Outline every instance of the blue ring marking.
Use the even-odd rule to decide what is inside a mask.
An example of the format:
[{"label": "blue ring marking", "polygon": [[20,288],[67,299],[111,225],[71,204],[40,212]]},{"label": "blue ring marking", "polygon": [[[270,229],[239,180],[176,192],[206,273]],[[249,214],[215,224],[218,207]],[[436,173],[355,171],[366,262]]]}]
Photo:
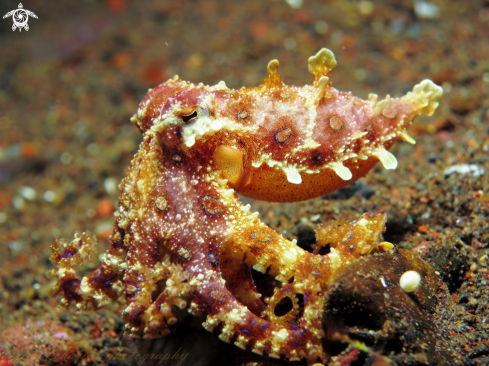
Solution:
[{"label": "blue ring marking", "polygon": [[[168,200],[165,196],[160,194],[155,199],[153,203],[155,208],[160,212],[165,212],[168,208],[169,205]],[[164,200],[163,203],[164,203],[164,207],[160,207],[158,204],[159,202],[160,204],[162,200]]]},{"label": "blue ring marking", "polygon": [[[344,123],[342,119],[339,116],[333,115],[328,118],[328,123],[331,128],[332,129],[337,132],[341,130],[344,125]],[[338,123],[338,119],[341,123],[342,124],[338,126],[337,121]]]},{"label": "blue ring marking", "polygon": [[376,215],[375,214],[374,212],[370,212],[369,217],[372,218]]},{"label": "blue ring marking", "polygon": [[304,332],[304,328],[294,327],[293,330],[294,328],[293,336],[297,338],[298,337],[302,336]]},{"label": "blue ring marking", "polygon": [[109,279],[103,282],[103,283],[105,287],[107,287],[111,285],[111,280]]},{"label": "blue ring marking", "polygon": [[208,198],[220,204],[220,201],[216,198],[212,196],[206,194],[203,196],[202,203],[203,207],[205,212],[209,215],[213,217],[215,217],[221,214],[222,210],[220,206],[218,210],[218,211],[214,213],[211,213],[211,212],[207,210],[205,203],[205,199]]},{"label": "blue ring marking", "polygon": [[212,253],[208,253],[207,257],[210,264],[214,266],[216,266],[217,265],[219,261],[217,257]]},{"label": "blue ring marking", "polygon": [[320,274],[317,270],[313,270],[312,272],[311,270],[311,274],[316,277],[320,275]]},{"label": "blue ring marking", "polygon": [[[255,241],[263,243],[267,243],[272,241],[272,239],[268,234],[261,232],[254,232],[253,234],[252,232],[252,237]],[[260,240],[255,237],[255,235],[263,235],[269,238],[267,239],[269,240]]]},{"label": "blue ring marking", "polygon": [[242,120],[246,119],[248,117],[248,113],[246,111],[242,111],[238,113],[238,118]]},{"label": "blue ring marking", "polygon": [[[313,257],[309,257],[308,260],[310,264],[315,266],[321,264],[323,262],[323,258],[322,257],[314,256]],[[314,259],[318,259],[319,261],[316,263],[312,260]]]},{"label": "blue ring marking", "polygon": [[350,244],[348,248],[350,251],[354,250],[355,249],[355,245],[354,244]]},{"label": "blue ring marking", "polygon": [[308,298],[307,294],[304,294],[304,305],[307,303],[308,299]]},{"label": "blue ring marking", "polygon": [[242,333],[246,335],[250,335],[251,333],[252,332],[248,329],[246,328],[243,328],[242,331]]},{"label": "blue ring marking", "polygon": [[158,242],[156,246],[156,250],[154,254],[153,253],[153,258],[155,258],[155,260],[158,256],[159,255],[160,243]]},{"label": "blue ring marking", "polygon": [[346,238],[342,240],[342,244],[343,243],[347,241],[352,237],[353,233],[353,232],[354,231],[350,230],[349,236]]},{"label": "blue ring marking", "polygon": [[298,343],[293,343],[293,347],[297,348],[299,346]]},{"label": "blue ring marking", "polygon": [[136,290],[135,290],[131,293],[130,294],[126,293],[127,296],[131,296],[135,294],[136,293],[141,291],[142,290],[137,287],[137,286],[133,286],[136,287]]},{"label": "blue ring marking", "polygon": [[67,252],[61,256],[63,257],[61,258],[68,258],[68,255],[70,259],[71,257],[72,259],[73,255],[71,252]]},{"label": "blue ring marking", "polygon": [[93,277],[92,275],[91,279],[93,280],[97,280],[101,275],[102,273],[103,272],[99,269],[98,269],[93,272],[97,272],[99,273],[95,276],[97,277]]},{"label": "blue ring marking", "polygon": [[74,279],[70,279],[65,282],[68,286],[72,287],[76,287],[80,282],[81,281],[75,278]]},{"label": "blue ring marking", "polygon": [[[259,327],[260,328],[265,328],[267,327],[269,323],[263,319],[261,318],[252,318],[251,323],[255,326]],[[257,324],[256,321],[258,319],[263,321],[266,323],[259,325],[261,324]]]},{"label": "blue ring marking", "polygon": [[[286,143],[291,138],[292,134],[292,129],[290,127],[286,127],[280,130],[275,133],[274,138],[277,143],[282,144]],[[282,132],[286,130],[290,130],[290,132],[286,139],[282,141],[280,141],[277,139],[277,135]]]},{"label": "blue ring marking", "polygon": [[[185,260],[189,260],[191,258],[192,254],[192,252],[187,248],[183,246],[177,251],[177,253],[181,258]],[[182,251],[184,254],[183,256],[180,252]]]},{"label": "blue ring marking", "polygon": [[[222,304],[223,303],[225,302],[225,293],[220,290],[212,290],[211,292],[210,290],[209,296],[215,301]],[[222,296],[222,300],[220,300],[217,298],[213,297],[212,293],[215,292]]]}]

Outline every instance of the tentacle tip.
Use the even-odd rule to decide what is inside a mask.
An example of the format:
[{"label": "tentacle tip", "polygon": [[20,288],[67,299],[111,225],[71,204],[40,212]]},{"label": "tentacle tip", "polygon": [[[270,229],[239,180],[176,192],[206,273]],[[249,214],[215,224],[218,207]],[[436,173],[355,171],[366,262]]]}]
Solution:
[{"label": "tentacle tip", "polygon": [[443,94],[443,89],[432,81],[427,78],[420,83],[414,86],[413,93],[423,100],[426,105],[420,110],[423,115],[429,116],[433,115],[439,104],[442,98]]},{"label": "tentacle tip", "polygon": [[316,55],[312,56],[308,60],[308,71],[314,75],[314,83],[317,87],[319,81],[322,76],[328,76],[331,71],[336,67],[337,63],[333,52],[326,48],[322,48]]},{"label": "tentacle tip", "polygon": [[279,60],[275,59],[269,62],[267,66],[267,73],[266,77],[264,81],[264,84],[266,88],[280,87],[283,86],[280,76],[278,72],[279,64]]}]

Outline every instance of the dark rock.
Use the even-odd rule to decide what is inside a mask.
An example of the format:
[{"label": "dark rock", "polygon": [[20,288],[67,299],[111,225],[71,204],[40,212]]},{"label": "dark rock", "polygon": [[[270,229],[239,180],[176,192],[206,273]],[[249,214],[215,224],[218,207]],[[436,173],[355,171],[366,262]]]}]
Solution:
[{"label": "dark rock", "polygon": [[[364,343],[373,351],[388,356],[399,364],[416,364],[410,359],[424,360],[426,365],[450,365],[450,357],[443,351],[440,334],[432,321],[430,314],[434,311],[437,304],[437,291],[440,281],[434,270],[411,251],[400,249],[396,254],[387,253],[377,254],[361,258],[347,266],[331,286],[325,306],[325,314],[323,320],[323,328],[326,334],[324,345],[329,354],[340,354],[347,346],[337,340],[339,334]],[[412,293],[403,292],[399,284],[400,275],[409,270],[414,270],[421,274],[422,280],[421,287]]]},{"label": "dark rock", "polygon": [[311,245],[315,243],[316,241],[316,236],[314,228],[310,226],[303,225],[299,225],[297,229],[297,245],[303,249],[308,251],[311,252],[312,250]]}]

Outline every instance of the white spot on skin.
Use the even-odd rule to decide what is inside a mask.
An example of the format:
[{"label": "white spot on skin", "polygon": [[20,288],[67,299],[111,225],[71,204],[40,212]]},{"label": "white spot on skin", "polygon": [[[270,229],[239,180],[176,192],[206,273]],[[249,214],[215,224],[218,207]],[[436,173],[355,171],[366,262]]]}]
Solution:
[{"label": "white spot on skin", "polygon": [[229,123],[226,119],[214,119],[207,116],[203,116],[198,118],[196,122],[190,125],[183,128],[183,133],[182,133],[186,147],[190,147],[194,145],[196,140],[202,137],[207,133],[211,131],[215,132],[221,129]]},{"label": "white spot on skin", "polygon": [[292,251],[288,251],[284,250],[281,256],[281,258],[282,260],[286,266],[292,266],[297,260],[297,253],[296,249],[295,252],[291,250]]},{"label": "white spot on skin", "polygon": [[415,271],[411,270],[406,272],[401,276],[400,281],[400,285],[402,289],[406,292],[412,292],[419,288],[421,281],[421,277],[419,273]]},{"label": "white spot on skin", "polygon": [[278,343],[282,343],[286,341],[288,339],[289,335],[286,329],[282,329],[278,332],[272,332],[273,335],[275,339]]}]

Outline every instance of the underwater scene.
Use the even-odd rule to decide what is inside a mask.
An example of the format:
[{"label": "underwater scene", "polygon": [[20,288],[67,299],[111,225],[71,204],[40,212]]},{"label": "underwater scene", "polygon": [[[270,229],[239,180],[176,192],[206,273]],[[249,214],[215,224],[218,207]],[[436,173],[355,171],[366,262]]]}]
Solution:
[{"label": "underwater scene", "polygon": [[354,366],[489,365],[489,2],[485,0],[277,0],[83,1],[7,0],[0,2],[0,188],[0,366],[150,365],[209,366]]}]

